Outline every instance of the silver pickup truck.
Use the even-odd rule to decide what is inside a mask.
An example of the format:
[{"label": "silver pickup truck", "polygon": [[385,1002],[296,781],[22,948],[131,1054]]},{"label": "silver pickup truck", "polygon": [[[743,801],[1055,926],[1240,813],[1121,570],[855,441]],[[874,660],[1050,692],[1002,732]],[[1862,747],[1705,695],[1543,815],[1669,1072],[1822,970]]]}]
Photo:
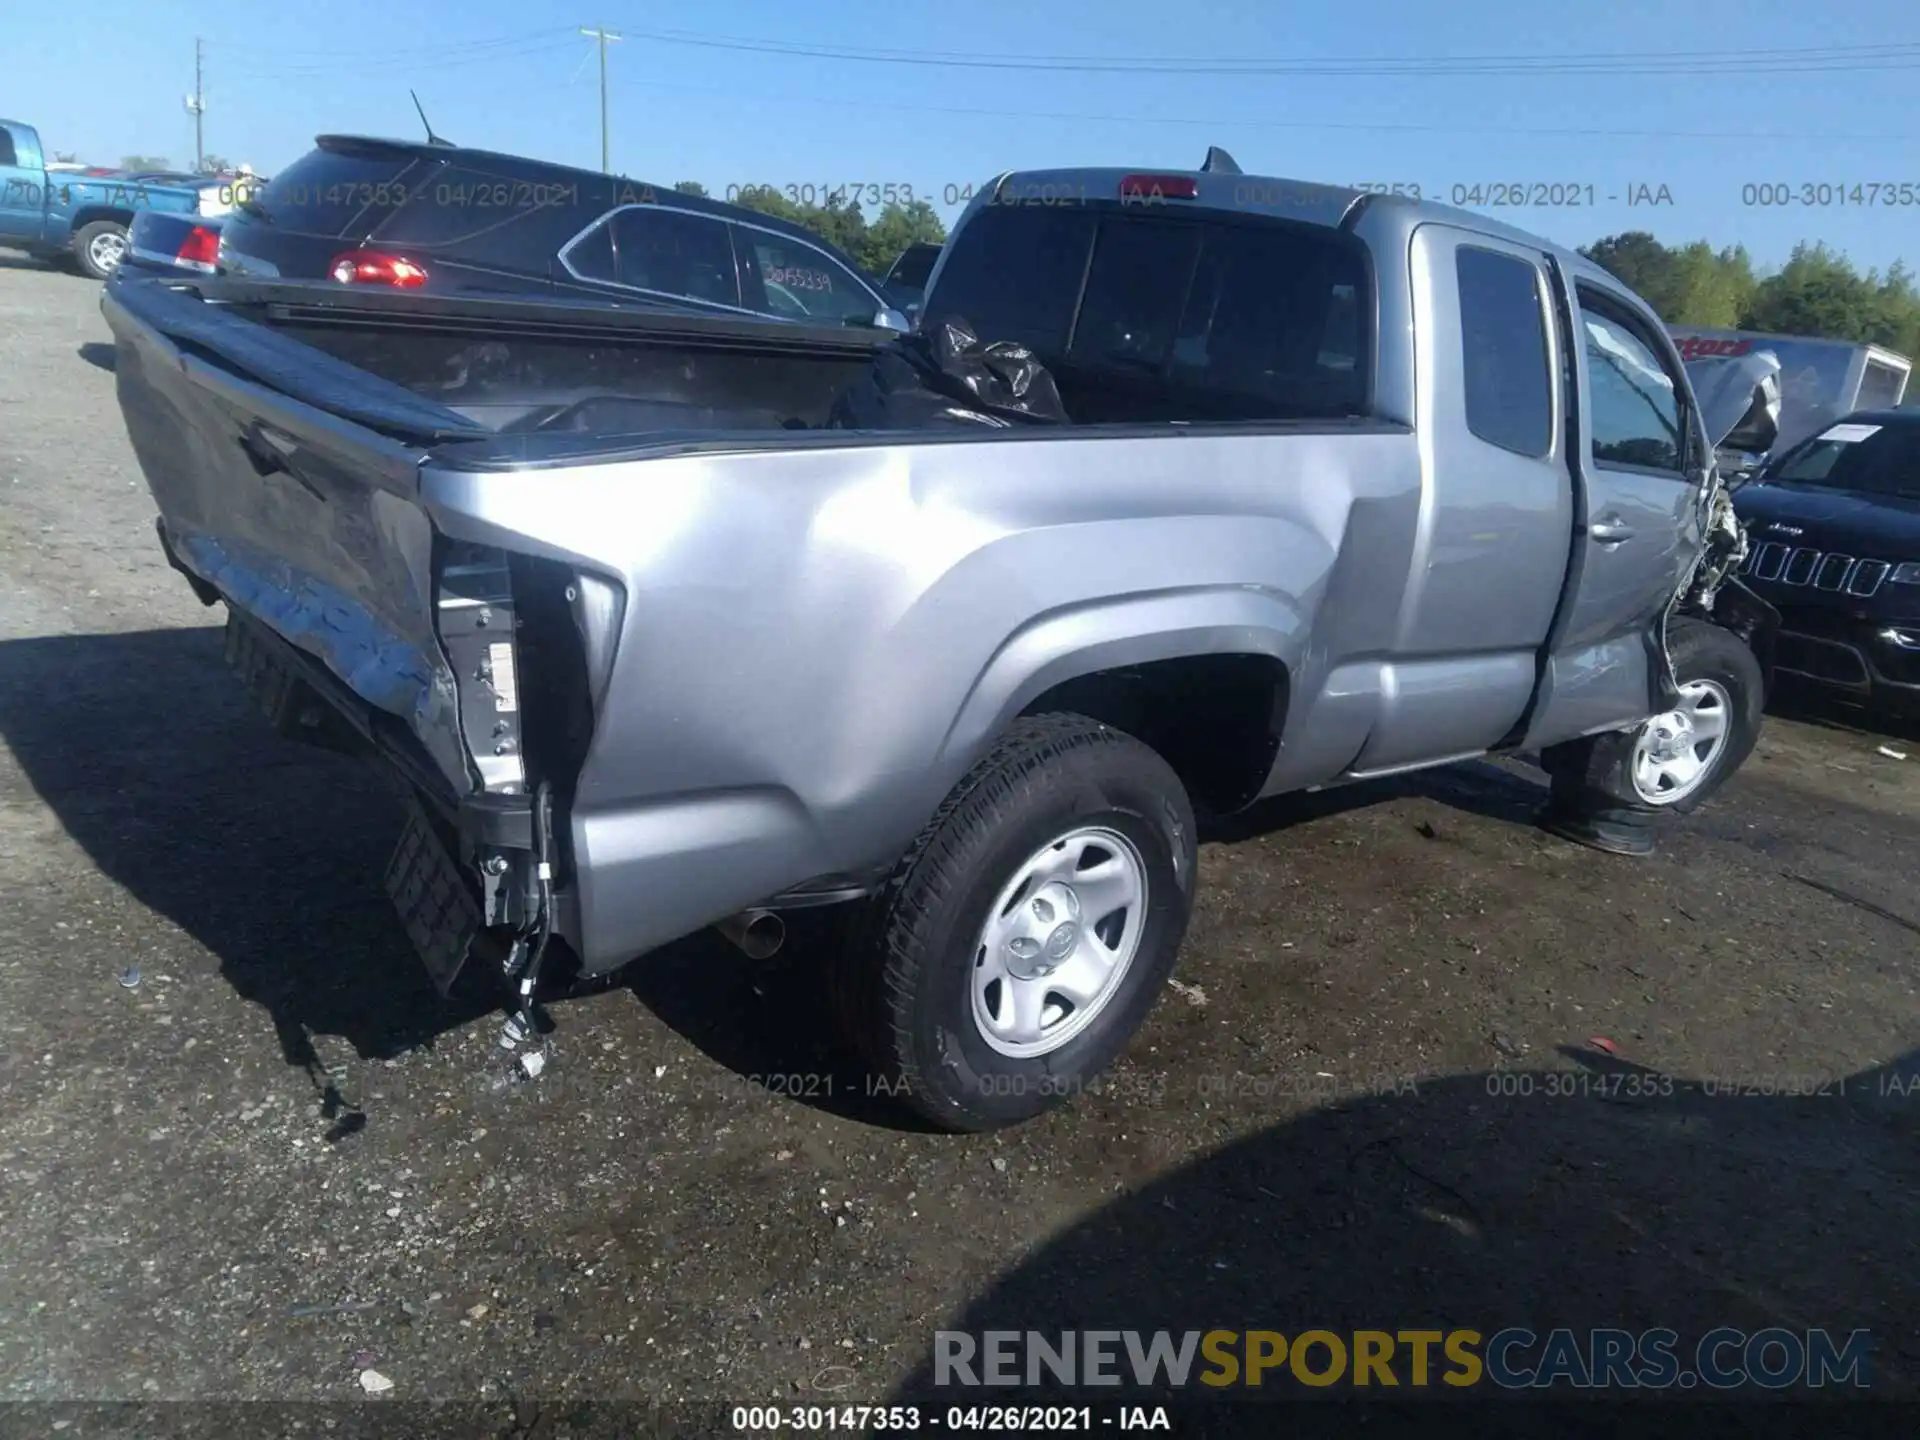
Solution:
[{"label": "silver pickup truck", "polygon": [[[1728,577],[1745,548],[1712,466],[1717,435],[1752,417],[1744,395],[1703,417],[1668,333],[1645,304],[1579,256],[1478,216],[1398,198],[1244,175],[1217,163],[1195,172],[1062,171],[1001,176],[964,213],[929,283],[920,333],[906,338],[542,301],[371,295],[314,284],[117,280],[102,301],[118,342],[118,393],[171,560],[206,603],[226,603],[230,656],[285,731],[377,756],[414,798],[388,882],[421,955],[444,985],[471,953],[508,979],[510,1022],[524,1036],[549,951],[593,976],[715,924],[752,955],[778,944],[784,912],[836,903],[850,922],[824,959],[851,1040],[920,1112],[948,1128],[989,1128],[1032,1116],[1104,1068],[1142,1021],[1172,970],[1194,896],[1197,814],[1232,812],[1264,797],[1510,750],[1539,751],[1553,780],[1549,823],[1602,848],[1642,845],[1635,817],[1694,807],[1743,762],[1760,727],[1770,610]],[[931,333],[960,322],[1056,389],[1059,407],[939,405],[850,426],[845,400]]]}]

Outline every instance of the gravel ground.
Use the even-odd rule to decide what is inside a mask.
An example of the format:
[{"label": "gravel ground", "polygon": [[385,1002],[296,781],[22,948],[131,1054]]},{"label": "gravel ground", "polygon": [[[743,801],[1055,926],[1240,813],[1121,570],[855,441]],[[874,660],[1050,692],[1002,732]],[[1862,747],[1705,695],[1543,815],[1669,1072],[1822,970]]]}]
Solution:
[{"label": "gravel ground", "polygon": [[1877,1390],[1911,1394],[1920,1365],[1920,1105],[1903,1094],[1920,1052],[1919,744],[1822,718],[1771,720],[1755,758],[1724,796],[1639,862],[1587,853],[1527,827],[1540,776],[1520,764],[1479,764],[1264,809],[1205,846],[1200,902],[1178,979],[1106,1087],[1015,1133],[956,1139],[911,1128],[834,1051],[806,943],[761,966],[702,936],[639,962],[613,984],[559,1003],[556,1067],[532,1085],[510,1078],[481,1007],[437,997],[387,912],[379,877],[399,816],[388,790],[353,763],[276,740],[222,668],[217,620],[161,562],[149,498],[121,426],[97,285],[0,259],[0,1137],[0,1399],[358,1400],[365,1365],[392,1380],[391,1400],[877,1401],[921,1386],[934,1330],[948,1325],[1335,1328],[1448,1324],[1872,1329]]}]

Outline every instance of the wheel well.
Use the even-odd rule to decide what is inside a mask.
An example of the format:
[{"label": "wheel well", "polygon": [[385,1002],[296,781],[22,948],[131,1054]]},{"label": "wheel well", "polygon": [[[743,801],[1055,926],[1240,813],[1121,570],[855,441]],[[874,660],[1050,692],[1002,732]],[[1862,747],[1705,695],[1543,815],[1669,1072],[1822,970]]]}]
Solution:
[{"label": "wheel well", "polygon": [[76,236],[85,226],[100,221],[111,221],[122,225],[130,229],[134,218],[132,212],[101,206],[96,206],[76,211],[71,220],[70,225],[71,232]]},{"label": "wheel well", "polygon": [[1197,808],[1216,814],[1232,813],[1257,799],[1277,755],[1288,700],[1289,678],[1283,663],[1263,654],[1228,653],[1175,658],[1091,673],[1055,685],[1023,709],[1023,715],[1068,710],[1101,721],[1134,736],[1158,752],[1177,773]]}]

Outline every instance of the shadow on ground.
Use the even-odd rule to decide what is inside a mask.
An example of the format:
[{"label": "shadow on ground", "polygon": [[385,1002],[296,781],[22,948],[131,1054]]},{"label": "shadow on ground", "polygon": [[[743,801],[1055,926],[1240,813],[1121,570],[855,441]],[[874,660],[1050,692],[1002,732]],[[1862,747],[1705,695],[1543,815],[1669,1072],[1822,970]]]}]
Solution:
[{"label": "shadow on ground", "polygon": [[788,942],[772,960],[752,961],[712,931],[702,933],[650,954],[618,976],[640,1002],[710,1059],[783,1098],[872,1126],[923,1133],[930,1128],[869,1082],[870,1070],[841,1042],[825,979],[831,947],[841,943],[842,929],[830,911],[788,916]]},{"label": "shadow on ground", "polygon": [[[471,973],[447,1000],[434,991],[389,909],[381,876],[401,819],[398,799],[369,765],[282,740],[252,711],[222,658],[221,631],[210,628],[27,639],[0,644],[0,729],[31,783],[99,870],[219,957],[222,973],[240,994],[267,1009],[289,1062],[318,1073],[311,1036],[341,1035],[365,1058],[387,1058],[471,1022],[493,1008],[497,997]],[[878,1124],[912,1126],[903,1111],[859,1082],[866,1072],[836,1045],[820,963],[839,933],[830,916],[794,916],[789,946],[772,962],[752,962],[710,933],[659,950],[615,979],[706,1055],[742,1075],[834,1077],[833,1086],[785,1086],[795,1101]],[[1211,839],[1242,839],[1405,794],[1421,794],[1475,812],[1524,823],[1545,789],[1498,765],[1472,764],[1273,802],[1212,827]]]},{"label": "shadow on ground", "polygon": [[0,644],[0,731],[36,791],[95,865],[143,906],[163,915],[217,956],[228,983],[268,1012],[289,1063],[320,1073],[310,1038],[322,1034],[344,1036],[363,1057],[385,1057],[424,1043],[484,1012],[486,1000],[439,997],[405,941],[381,888],[384,863],[399,829],[400,803],[368,766],[280,739],[252,709],[224,663],[221,630],[201,628],[17,640]]},{"label": "shadow on ground", "polygon": [[[768,1086],[800,1103],[868,1123],[899,1129],[924,1130],[923,1124],[868,1083],[871,1071],[839,1045],[825,975],[831,950],[844,941],[844,915],[833,909],[788,914],[788,942],[772,961],[750,961],[714,933],[701,934],[651,954],[619,976],[639,1000],[708,1057],[739,1074],[765,1076]],[[1546,786],[1502,765],[1476,762],[1310,794],[1283,797],[1202,826],[1202,839],[1235,843],[1403,796],[1421,796],[1464,811],[1515,823],[1529,823],[1546,797]]]},{"label": "shadow on ground", "polygon": [[[1728,1096],[1700,1083],[1661,1076],[1592,1050],[1566,1049],[1577,1069],[1462,1075],[1319,1110],[1225,1149],[1118,1200],[1019,1264],[947,1322],[951,1330],[1274,1330],[1282,1332],[1473,1328],[1486,1337],[1503,1328],[1672,1328],[1682,1337],[1675,1354],[1691,1368],[1692,1345],[1714,1328],[1872,1331],[1871,1392],[1914,1398],[1920,1361],[1920,1049],[1879,1070],[1834,1080],[1825,1094]],[[900,1396],[932,1405],[1011,1397],[934,1386],[931,1352]],[[1353,1395],[1346,1386],[1315,1393],[1275,1370],[1264,1393]],[[1537,1363],[1537,1345],[1512,1352],[1516,1363]],[[1408,1388],[1411,1366],[1404,1354],[1394,1367]],[[1117,1398],[1081,1388],[1075,1401]]]},{"label": "shadow on ground", "polygon": [[[217,957],[225,980],[268,1013],[288,1062],[314,1073],[329,1117],[349,1133],[365,1121],[327,1087],[311,1041],[315,1035],[340,1035],[364,1058],[391,1058],[495,1010],[498,998],[469,967],[450,999],[439,996],[406,941],[383,890],[384,864],[401,827],[401,801],[370,765],[280,739],[252,709],[223,659],[222,631],[211,627],[0,642],[0,731],[31,784],[92,862],[140,904],[166,917]],[[743,1075],[765,1076],[775,1094],[879,1124],[912,1125],[885,1097],[868,1098],[857,1063],[837,1048],[818,965],[833,928],[799,918],[789,947],[772,962],[752,962],[711,932],[670,945],[602,984],[621,984],[709,1057]],[[565,1024],[564,995],[552,1011]]]}]

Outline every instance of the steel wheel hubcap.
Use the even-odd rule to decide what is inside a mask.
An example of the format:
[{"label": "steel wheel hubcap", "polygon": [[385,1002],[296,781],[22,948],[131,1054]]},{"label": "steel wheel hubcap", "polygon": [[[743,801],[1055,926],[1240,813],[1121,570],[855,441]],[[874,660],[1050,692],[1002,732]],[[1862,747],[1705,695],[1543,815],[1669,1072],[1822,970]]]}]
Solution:
[{"label": "steel wheel hubcap", "polygon": [[1011,1058],[1032,1058],[1059,1049],[1084,1031],[1115,994],[1138,949],[1145,922],[1148,893],[1147,869],[1136,846],[1124,836],[1103,826],[1075,829],[1027,858],[1002,890],[976,940],[970,990],[975,1025],[988,1047]]},{"label": "steel wheel hubcap", "polygon": [[1637,796],[1647,804],[1664,805],[1675,803],[1698,789],[1708,776],[1727,741],[1732,706],[1728,692],[1714,680],[1695,680],[1680,686],[1680,703],[1674,710],[1654,717],[1643,726],[1636,741],[1632,764],[1632,780]]},{"label": "steel wheel hubcap", "polygon": [[95,236],[88,246],[90,257],[98,269],[109,270],[114,269],[123,257],[126,247],[125,237],[109,232]]}]

